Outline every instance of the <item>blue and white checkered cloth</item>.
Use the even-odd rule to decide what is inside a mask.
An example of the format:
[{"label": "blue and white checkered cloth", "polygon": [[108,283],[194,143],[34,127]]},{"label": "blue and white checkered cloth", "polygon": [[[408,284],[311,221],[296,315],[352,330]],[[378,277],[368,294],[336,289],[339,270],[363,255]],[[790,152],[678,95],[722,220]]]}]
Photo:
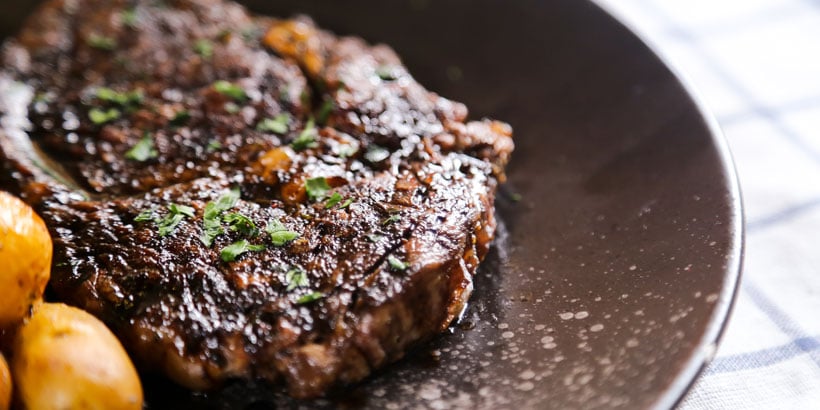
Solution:
[{"label": "blue and white checkered cloth", "polygon": [[820,0],[597,0],[600,4],[637,30],[683,73],[718,118],[736,161],[744,199],[747,227],[745,269],[734,313],[716,357],[680,405],[684,409],[820,409]]}]

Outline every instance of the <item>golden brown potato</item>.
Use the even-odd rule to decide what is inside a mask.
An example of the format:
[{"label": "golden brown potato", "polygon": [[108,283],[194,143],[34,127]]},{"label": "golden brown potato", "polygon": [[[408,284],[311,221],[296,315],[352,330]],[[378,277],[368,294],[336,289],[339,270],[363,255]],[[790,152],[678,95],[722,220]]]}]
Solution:
[{"label": "golden brown potato", "polygon": [[0,353],[0,410],[8,410],[10,406],[12,388],[12,384],[10,372],[8,365],[2,353]]},{"label": "golden brown potato", "polygon": [[29,320],[20,329],[15,339],[11,367],[19,402],[27,409],[141,409],[143,400],[142,386],[134,366],[119,342],[103,323],[85,311],[62,304],[43,303],[37,307]]},{"label": "golden brown potato", "polygon": [[0,285],[3,295],[0,299],[0,328],[9,328],[20,322],[28,313],[33,303],[42,298],[43,291],[49,279],[52,256],[52,242],[48,231],[42,220],[29,206],[10,194],[0,191],[0,268]]}]

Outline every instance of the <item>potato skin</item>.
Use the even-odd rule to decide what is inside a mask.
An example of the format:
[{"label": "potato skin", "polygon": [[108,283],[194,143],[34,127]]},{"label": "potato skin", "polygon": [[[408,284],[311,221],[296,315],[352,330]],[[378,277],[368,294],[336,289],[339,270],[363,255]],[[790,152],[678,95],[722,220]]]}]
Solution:
[{"label": "potato skin", "polygon": [[0,410],[8,410],[10,407],[12,388],[12,382],[9,367],[2,353],[0,353]]},{"label": "potato skin", "polygon": [[37,307],[31,317],[20,329],[15,339],[11,368],[16,388],[17,399],[27,409],[85,409],[138,410],[142,408],[143,394],[139,376],[121,344],[103,323],[85,311],[62,304],[43,303]]},{"label": "potato skin", "polygon": [[52,244],[50,235],[42,219],[26,204],[17,198],[5,192],[0,191],[0,288],[3,294],[0,300],[0,328],[11,328],[27,316],[33,304],[41,298],[45,287],[50,277],[50,270],[52,259]]}]

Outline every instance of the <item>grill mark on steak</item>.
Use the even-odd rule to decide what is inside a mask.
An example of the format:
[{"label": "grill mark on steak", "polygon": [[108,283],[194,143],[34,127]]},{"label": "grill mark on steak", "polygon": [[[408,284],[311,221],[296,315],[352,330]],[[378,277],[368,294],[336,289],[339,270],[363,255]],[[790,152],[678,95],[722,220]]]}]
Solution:
[{"label": "grill mark on steak", "polygon": [[[112,327],[143,368],[157,368],[190,389],[213,389],[232,379],[261,379],[285,385],[292,397],[317,397],[333,386],[362,380],[372,371],[400,358],[409,347],[445,329],[463,310],[472,289],[473,275],[494,234],[493,197],[513,147],[509,125],[489,120],[467,122],[467,108],[427,91],[409,75],[391,49],[319,30],[309,19],[278,20],[248,15],[240,6],[218,0],[177,0],[162,6],[152,1],[52,0],[30,19],[17,39],[4,44],[0,77],[0,156],[0,185],[31,203],[48,223],[56,247],[51,286],[59,299],[89,310]],[[262,229],[275,218],[301,236],[283,247],[273,246],[263,233],[253,238],[229,230],[208,247],[202,243],[204,206],[235,186],[243,193],[235,208]],[[153,222],[135,220],[146,209],[164,217],[171,203],[193,207],[194,217],[186,217],[170,235],[161,237]],[[353,201],[348,207],[307,199],[305,180],[323,176],[336,193]],[[107,103],[94,96],[102,86],[121,92],[141,89],[145,100],[133,107]],[[242,237],[266,250],[246,253],[233,262],[221,261],[220,250]],[[304,133],[309,117],[323,114],[330,108],[315,134],[315,145],[299,151],[288,145]],[[148,131],[158,155],[144,162],[127,159],[125,155]],[[256,130],[259,121],[284,113],[292,118],[284,135]],[[95,124],[88,116],[94,107],[119,108],[123,115],[108,124]],[[222,80],[241,86],[249,98],[240,102],[219,92],[213,83]],[[295,266],[308,274],[309,286],[287,291],[286,273]],[[93,46],[90,36],[114,39],[118,46],[109,51]],[[213,56],[197,55],[195,44],[205,39],[213,44]],[[299,298],[315,290],[324,296],[310,303],[299,303]],[[192,117],[180,126],[169,123],[180,110]],[[65,168],[66,180],[48,166],[51,159]],[[123,23],[124,11],[134,10],[135,25]],[[408,265],[404,270],[390,266],[391,256]],[[14,104],[17,96],[28,110]],[[207,149],[216,140],[220,149]],[[42,148],[44,159],[31,144]]]}]

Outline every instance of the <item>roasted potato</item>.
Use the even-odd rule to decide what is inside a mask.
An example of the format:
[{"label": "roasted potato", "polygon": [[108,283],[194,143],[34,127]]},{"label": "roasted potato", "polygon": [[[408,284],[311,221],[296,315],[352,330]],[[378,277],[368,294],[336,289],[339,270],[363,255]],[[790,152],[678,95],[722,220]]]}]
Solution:
[{"label": "roasted potato", "polygon": [[0,354],[0,410],[8,410],[10,407],[12,388],[12,384],[9,366],[1,352]]},{"label": "roasted potato", "polygon": [[0,299],[0,328],[10,328],[20,322],[28,313],[35,302],[42,298],[44,289],[49,279],[52,256],[52,243],[48,230],[39,216],[26,204],[17,198],[5,192],[0,191],[0,287],[3,295]]},{"label": "roasted potato", "polygon": [[14,341],[11,368],[16,388],[17,399],[27,409],[141,409],[143,401],[143,392],[137,372],[121,344],[103,323],[85,311],[62,304],[44,303],[36,307],[31,317],[20,329]]}]

